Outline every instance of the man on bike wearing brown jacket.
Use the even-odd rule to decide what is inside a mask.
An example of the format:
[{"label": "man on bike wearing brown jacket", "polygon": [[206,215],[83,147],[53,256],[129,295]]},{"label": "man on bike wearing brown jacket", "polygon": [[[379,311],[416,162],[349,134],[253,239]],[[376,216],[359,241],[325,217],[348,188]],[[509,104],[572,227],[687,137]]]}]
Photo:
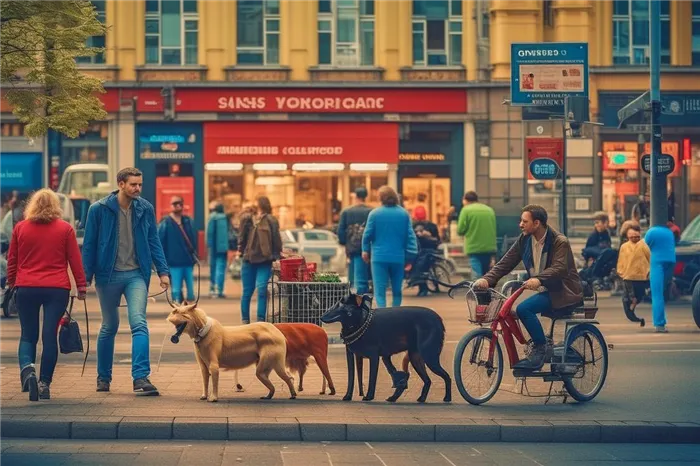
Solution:
[{"label": "man on bike wearing brown jacket", "polygon": [[575,264],[571,247],[567,238],[547,225],[547,212],[543,207],[536,205],[527,205],[522,210],[520,228],[522,232],[518,240],[494,267],[485,276],[474,283],[474,288],[483,289],[496,286],[499,280],[511,272],[522,261],[527,271],[529,279],[523,284],[526,289],[536,291],[541,287],[545,287],[546,291],[540,292],[526,299],[517,306],[517,315],[532,338],[534,348],[528,357],[518,362],[513,368],[517,369],[538,370],[544,366],[547,346],[545,334],[537,314],[547,311],[563,310],[577,307],[583,304],[583,288]]}]

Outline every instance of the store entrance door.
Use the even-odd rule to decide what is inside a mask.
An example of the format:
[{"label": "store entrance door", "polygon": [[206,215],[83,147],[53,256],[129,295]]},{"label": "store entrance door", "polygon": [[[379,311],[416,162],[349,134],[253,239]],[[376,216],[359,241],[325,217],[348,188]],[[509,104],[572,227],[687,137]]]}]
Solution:
[{"label": "store entrance door", "polygon": [[451,180],[448,178],[430,177],[407,178],[403,178],[402,183],[401,191],[403,198],[404,206],[412,216],[414,210],[418,205],[422,206],[426,209],[428,218],[437,225],[442,233],[443,229],[448,227],[448,218],[450,207]]}]

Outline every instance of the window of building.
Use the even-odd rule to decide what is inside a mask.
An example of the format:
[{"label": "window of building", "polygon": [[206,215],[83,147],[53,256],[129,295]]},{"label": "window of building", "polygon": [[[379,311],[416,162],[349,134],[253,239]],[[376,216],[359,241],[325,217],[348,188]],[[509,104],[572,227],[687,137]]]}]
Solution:
[{"label": "window of building", "polygon": [[279,65],[280,28],[280,0],[238,0],[237,5],[237,64],[242,65]]},{"label": "window of building", "polygon": [[700,65],[700,0],[694,0],[692,3],[692,65]]},{"label": "window of building", "polygon": [[413,64],[419,66],[449,66],[462,65],[462,0],[413,0],[412,40],[413,46]]},{"label": "window of building", "polygon": [[[104,51],[98,53],[93,56],[76,57],[76,62],[80,64],[105,64],[105,55]],[[91,2],[97,13],[97,19],[104,25],[106,21],[106,0],[95,0]],[[92,36],[86,40],[86,47],[105,48],[105,35],[99,36]]]},{"label": "window of building", "polygon": [[543,10],[543,21],[545,26],[552,27],[554,24],[554,19],[553,0],[545,0],[542,2]]},{"label": "window of building", "polygon": [[1,130],[0,134],[4,137],[20,137],[25,136],[25,124],[21,123],[16,123],[1,123]]},{"label": "window of building", "polygon": [[[619,64],[640,65],[649,64],[650,54],[650,41],[649,2],[645,0],[614,0],[613,5],[613,64]],[[661,64],[670,64],[671,60],[670,49],[670,5],[668,0],[661,0]]]},{"label": "window of building", "polygon": [[330,65],[342,67],[365,66],[374,66],[374,0],[320,0],[318,4],[318,32],[319,52],[318,61],[319,65]]},{"label": "window of building", "polygon": [[145,42],[146,46],[146,64],[163,65],[194,65],[198,63],[198,13],[196,0],[147,0],[145,4],[146,14],[145,28],[146,32]]}]

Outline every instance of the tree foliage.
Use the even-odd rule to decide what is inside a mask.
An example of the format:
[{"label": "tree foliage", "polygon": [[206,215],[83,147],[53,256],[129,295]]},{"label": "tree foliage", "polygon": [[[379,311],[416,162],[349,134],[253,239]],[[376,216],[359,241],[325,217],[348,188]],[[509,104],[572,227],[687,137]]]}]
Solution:
[{"label": "tree foliage", "polygon": [[94,55],[102,50],[98,48],[87,47],[86,42],[90,36],[104,35],[105,27],[98,21],[96,12],[90,1],[76,0],[68,1],[2,0],[0,4],[0,77],[5,97],[12,106],[14,114],[26,125],[25,130],[27,135],[35,137],[44,135],[50,128],[75,138],[93,120],[105,119],[106,115],[97,93],[104,93],[101,80],[81,73],[76,64],[76,57]]}]

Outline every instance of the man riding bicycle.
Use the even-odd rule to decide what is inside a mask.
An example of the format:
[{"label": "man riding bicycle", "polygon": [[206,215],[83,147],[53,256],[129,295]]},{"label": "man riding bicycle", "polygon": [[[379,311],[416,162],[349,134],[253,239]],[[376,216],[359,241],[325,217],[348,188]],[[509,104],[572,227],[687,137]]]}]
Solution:
[{"label": "man riding bicycle", "polygon": [[514,369],[538,370],[543,367],[546,355],[547,343],[544,330],[536,314],[548,311],[566,310],[583,305],[583,288],[575,264],[571,247],[567,238],[547,225],[547,211],[539,205],[527,205],[522,210],[520,228],[522,232],[518,240],[492,269],[482,278],[474,281],[474,289],[484,289],[495,286],[499,280],[511,272],[522,261],[528,273],[528,279],[523,286],[527,289],[536,291],[543,286],[547,289],[526,299],[518,305],[516,311],[519,318],[530,335],[534,346],[529,356],[514,365]]}]

